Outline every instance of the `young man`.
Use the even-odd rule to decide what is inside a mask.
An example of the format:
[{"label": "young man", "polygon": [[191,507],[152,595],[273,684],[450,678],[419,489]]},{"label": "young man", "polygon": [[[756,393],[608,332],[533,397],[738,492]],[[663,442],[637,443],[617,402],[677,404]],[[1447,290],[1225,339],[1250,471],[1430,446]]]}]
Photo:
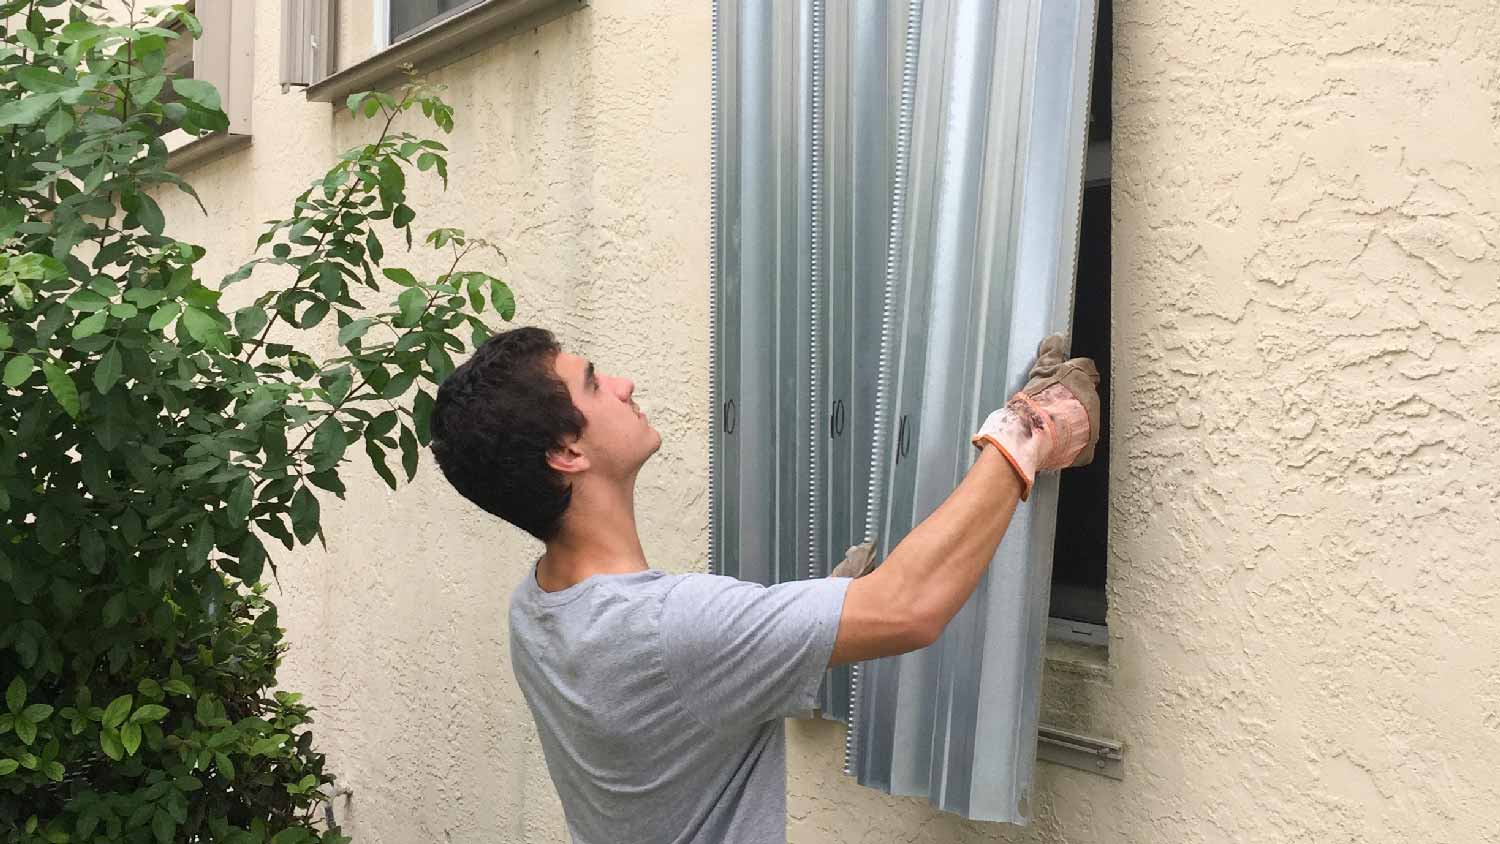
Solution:
[{"label": "young man", "polygon": [[661,437],[631,399],[635,384],[560,349],[549,331],[523,327],[494,336],[441,384],[432,418],[432,449],[446,477],[468,500],[543,540],[547,549],[511,598],[509,630],[513,667],[535,720],[551,776],[560,794],[572,839],[579,844],[761,844],[785,841],[785,716],[809,710],[828,666],[908,652],[929,645],[970,596],[1037,472],[1090,461],[1098,433],[1097,371],[1087,359],[1063,360],[1061,337],[1044,341],[1030,383],[975,433],[976,461],[953,494],[864,577],[802,581],[769,587],[706,574],[675,575],[650,568],[638,537],[633,492],[639,469],[661,446]]}]

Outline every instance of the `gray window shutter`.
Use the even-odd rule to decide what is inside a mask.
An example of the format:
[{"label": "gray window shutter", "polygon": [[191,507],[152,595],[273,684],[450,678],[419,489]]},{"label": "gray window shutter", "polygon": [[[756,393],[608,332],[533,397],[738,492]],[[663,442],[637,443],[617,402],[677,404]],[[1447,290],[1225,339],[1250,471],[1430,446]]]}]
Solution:
[{"label": "gray window shutter", "polygon": [[[1021,385],[1040,338],[1070,326],[1095,14],[1094,0],[935,0],[866,5],[843,0],[718,0],[715,13],[713,370],[712,551],[716,571],[765,582],[825,574],[848,544],[873,538],[884,555],[950,494],[976,456],[967,439],[985,415]],[[1029,813],[1058,481],[1045,476],[1016,515],[981,587],[934,647],[857,667],[850,679],[833,672],[825,689],[825,713],[849,722],[848,770],[862,783],[896,794],[916,795],[969,818],[1024,823]]]},{"label": "gray window shutter", "polygon": [[283,91],[292,86],[310,86],[334,73],[336,11],[333,0],[282,0],[281,28],[281,83]]},{"label": "gray window shutter", "polygon": [[203,36],[194,43],[194,78],[212,83],[220,95],[222,107],[229,119],[228,133],[238,135],[251,135],[251,105],[253,93],[254,49],[254,0],[196,0],[194,11],[203,28]]}]

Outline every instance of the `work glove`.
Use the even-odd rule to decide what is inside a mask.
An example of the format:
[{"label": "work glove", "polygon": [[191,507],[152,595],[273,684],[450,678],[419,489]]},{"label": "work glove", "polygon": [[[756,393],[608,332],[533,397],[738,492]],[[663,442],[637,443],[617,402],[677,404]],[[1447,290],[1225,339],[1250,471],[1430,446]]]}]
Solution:
[{"label": "work glove", "polygon": [[1064,359],[1064,337],[1055,334],[1042,341],[1027,384],[1002,407],[990,414],[971,441],[978,449],[990,444],[998,449],[1022,479],[1021,500],[1028,500],[1037,472],[1084,465],[1092,461],[1100,433],[1098,385],[1100,376],[1092,360],[1085,358]]},{"label": "work glove", "polygon": [[843,577],[856,578],[861,577],[870,572],[875,566],[875,545],[872,541],[853,546],[847,549],[845,558],[830,572],[830,577]]}]

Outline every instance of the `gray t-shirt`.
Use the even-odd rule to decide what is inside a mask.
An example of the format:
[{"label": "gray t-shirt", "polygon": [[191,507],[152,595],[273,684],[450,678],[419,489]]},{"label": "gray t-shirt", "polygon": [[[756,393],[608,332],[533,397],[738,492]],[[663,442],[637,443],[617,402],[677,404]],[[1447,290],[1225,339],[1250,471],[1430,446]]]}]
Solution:
[{"label": "gray t-shirt", "polygon": [[631,574],[594,576],[563,591],[541,591],[533,572],[513,593],[510,609],[510,640],[513,669],[535,719],[551,777],[559,793],[575,844],[763,844],[786,841],[784,717],[809,712],[831,653],[849,580],[843,578],[794,582],[768,588],[731,578],[702,574],[676,575],[652,570]]}]

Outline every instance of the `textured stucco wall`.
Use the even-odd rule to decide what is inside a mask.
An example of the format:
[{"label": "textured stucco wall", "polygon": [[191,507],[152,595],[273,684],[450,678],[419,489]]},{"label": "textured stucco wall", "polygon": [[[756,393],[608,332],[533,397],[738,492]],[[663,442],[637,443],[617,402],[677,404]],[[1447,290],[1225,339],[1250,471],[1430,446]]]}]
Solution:
[{"label": "textured stucco wall", "polygon": [[[1500,268],[1500,3],[1472,0],[1427,3],[1117,0],[1115,11],[1115,425],[1109,663],[1059,659],[1049,664],[1046,719],[1127,742],[1123,783],[1041,764],[1034,826],[1022,831],[967,823],[853,786],[840,773],[841,727],[800,721],[790,727],[790,834],[793,842],[1119,842],[1500,841],[1500,802],[1489,761],[1500,757],[1500,512]],[[556,328],[570,348],[638,381],[638,397],[665,437],[638,490],[644,543],[660,568],[701,568],[706,540],[708,2],[596,0],[592,7],[496,45],[437,73],[459,110],[449,193],[424,182],[415,202],[425,226],[458,225],[503,244],[522,320]],[[361,470],[346,503],[324,505],[330,551],[286,563],[278,599],[294,645],[282,676],[320,707],[319,742],[356,793],[339,814],[359,842],[562,842],[561,813],[506,655],[505,599],[539,547],[458,500],[428,462],[414,485],[395,493]],[[222,271],[248,252],[260,225],[365,129],[276,86],[278,3],[259,3],[254,146],[190,173],[211,214],[170,203],[175,231],[205,244]]]}]

